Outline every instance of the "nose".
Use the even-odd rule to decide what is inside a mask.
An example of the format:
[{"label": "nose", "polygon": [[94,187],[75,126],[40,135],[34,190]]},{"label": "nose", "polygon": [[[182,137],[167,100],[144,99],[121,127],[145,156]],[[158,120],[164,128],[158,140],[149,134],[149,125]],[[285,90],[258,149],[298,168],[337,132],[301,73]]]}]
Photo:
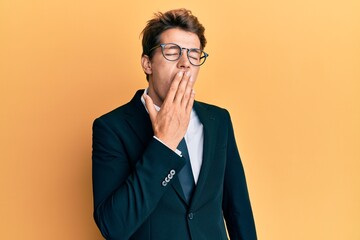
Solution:
[{"label": "nose", "polygon": [[182,54],[177,64],[179,68],[183,68],[185,69],[190,68],[191,63],[189,61],[187,54],[187,49],[182,49]]}]

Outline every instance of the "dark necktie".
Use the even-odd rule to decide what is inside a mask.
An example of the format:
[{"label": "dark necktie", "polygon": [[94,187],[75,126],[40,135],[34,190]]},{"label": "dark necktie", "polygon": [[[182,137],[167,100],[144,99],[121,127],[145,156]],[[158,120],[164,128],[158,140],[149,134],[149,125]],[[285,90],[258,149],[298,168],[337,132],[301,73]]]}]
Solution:
[{"label": "dark necktie", "polygon": [[190,201],[195,185],[194,179],[191,166],[190,159],[186,143],[184,137],[179,144],[178,146],[178,150],[180,150],[182,154],[182,157],[185,159],[186,163],[185,165],[179,173],[178,175],[185,197],[188,203]]}]

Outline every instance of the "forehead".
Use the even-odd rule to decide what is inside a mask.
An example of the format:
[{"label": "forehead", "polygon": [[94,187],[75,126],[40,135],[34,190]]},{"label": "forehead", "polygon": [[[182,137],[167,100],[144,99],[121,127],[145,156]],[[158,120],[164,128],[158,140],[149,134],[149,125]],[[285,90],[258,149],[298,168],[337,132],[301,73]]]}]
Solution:
[{"label": "forehead", "polygon": [[160,36],[160,43],[175,43],[181,46],[181,47],[190,48],[200,48],[200,41],[198,36],[194,33],[182,30],[177,28],[172,28],[174,29],[169,29],[163,32]]}]

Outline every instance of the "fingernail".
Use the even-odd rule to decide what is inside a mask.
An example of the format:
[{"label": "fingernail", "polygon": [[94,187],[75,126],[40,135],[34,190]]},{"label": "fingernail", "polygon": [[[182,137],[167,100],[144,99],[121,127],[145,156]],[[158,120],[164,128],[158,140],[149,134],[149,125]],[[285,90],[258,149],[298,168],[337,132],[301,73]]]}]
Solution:
[{"label": "fingernail", "polygon": [[183,76],[183,72],[181,70],[178,74],[180,77]]},{"label": "fingernail", "polygon": [[190,72],[188,70],[186,73],[187,76],[190,76]]}]

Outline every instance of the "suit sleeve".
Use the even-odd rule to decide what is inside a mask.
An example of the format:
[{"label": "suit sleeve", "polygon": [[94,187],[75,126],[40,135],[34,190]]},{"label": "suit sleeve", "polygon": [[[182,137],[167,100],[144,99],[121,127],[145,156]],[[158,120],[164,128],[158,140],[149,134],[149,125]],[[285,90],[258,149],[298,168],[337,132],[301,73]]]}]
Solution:
[{"label": "suit sleeve", "polygon": [[103,119],[100,118],[94,121],[93,128],[93,151],[92,155],[93,171],[94,219],[103,236],[107,239],[115,240],[128,239],[150,215],[157,205],[160,199],[171,184],[170,183],[165,186],[162,183],[170,172],[177,174],[184,165],[184,160],[171,150],[155,139],[151,140],[135,167],[131,167],[124,145],[123,140],[119,138]]},{"label": "suit sleeve", "polygon": [[229,113],[227,113],[228,130],[227,155],[227,160],[225,172],[223,203],[223,212],[227,227],[230,239],[243,240],[257,240],[255,225],[250,201],[244,171],[236,143],[232,124]]}]

